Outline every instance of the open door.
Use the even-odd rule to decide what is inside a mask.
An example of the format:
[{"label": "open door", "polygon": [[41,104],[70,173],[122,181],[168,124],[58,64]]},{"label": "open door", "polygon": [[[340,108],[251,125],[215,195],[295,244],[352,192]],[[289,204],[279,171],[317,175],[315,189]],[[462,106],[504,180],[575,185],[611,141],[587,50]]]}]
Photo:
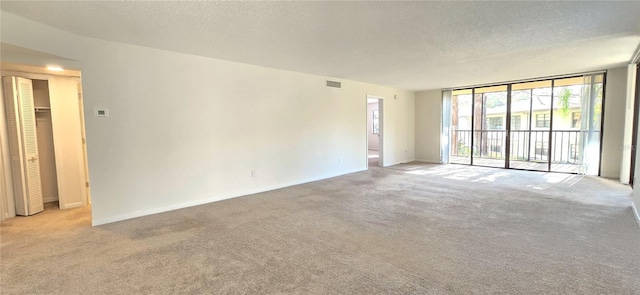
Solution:
[{"label": "open door", "polygon": [[84,121],[85,123],[84,113],[84,109],[82,89],[82,84],[77,82],[77,88],[79,107],[80,122],[82,142],[82,150],[84,163],[84,172],[86,191],[86,195],[87,203],[91,203],[90,187],[89,180],[88,165],[88,161],[86,143],[86,135]]},{"label": "open door", "polygon": [[35,214],[44,210],[41,183],[34,106],[32,80],[18,77],[3,77],[4,91],[8,131],[16,208],[16,214],[26,216]]}]

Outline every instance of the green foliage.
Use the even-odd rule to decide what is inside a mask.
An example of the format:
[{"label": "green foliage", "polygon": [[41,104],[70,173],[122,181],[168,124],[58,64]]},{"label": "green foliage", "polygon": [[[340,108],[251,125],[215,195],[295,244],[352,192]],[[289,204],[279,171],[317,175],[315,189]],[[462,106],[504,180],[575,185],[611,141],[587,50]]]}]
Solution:
[{"label": "green foliage", "polygon": [[600,128],[600,122],[602,111],[602,95],[603,93],[602,88],[603,84],[596,84],[595,87],[595,91],[597,94],[594,104],[595,104],[594,109],[593,123],[597,130],[598,129]]},{"label": "green foliage", "polygon": [[470,152],[470,151],[469,147],[467,147],[463,140],[459,139],[457,144],[458,154],[458,155],[463,156],[468,156]]},{"label": "green foliage", "polygon": [[561,90],[558,96],[558,110],[560,114],[564,117],[568,116],[570,112],[570,103],[571,91],[569,88],[565,88]]},{"label": "green foliage", "polygon": [[488,108],[494,108],[499,107],[505,105],[506,101],[506,92],[499,92],[497,93],[490,93],[486,94],[485,99],[485,107]]}]

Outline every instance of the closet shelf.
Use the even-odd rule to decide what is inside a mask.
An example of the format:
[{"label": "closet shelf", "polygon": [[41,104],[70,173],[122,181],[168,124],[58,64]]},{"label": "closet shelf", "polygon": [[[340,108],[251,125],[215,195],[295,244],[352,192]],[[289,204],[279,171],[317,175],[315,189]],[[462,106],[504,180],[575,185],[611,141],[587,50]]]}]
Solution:
[{"label": "closet shelf", "polygon": [[34,108],[35,112],[43,112],[50,111],[50,107],[36,107]]}]

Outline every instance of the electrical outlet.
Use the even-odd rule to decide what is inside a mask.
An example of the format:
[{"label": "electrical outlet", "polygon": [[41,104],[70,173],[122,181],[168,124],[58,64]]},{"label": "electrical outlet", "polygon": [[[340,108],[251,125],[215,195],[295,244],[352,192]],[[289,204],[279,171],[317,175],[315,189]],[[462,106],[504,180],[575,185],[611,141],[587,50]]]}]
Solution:
[{"label": "electrical outlet", "polygon": [[251,177],[255,178],[256,176],[257,178],[257,172],[254,170],[252,170],[251,173]]}]

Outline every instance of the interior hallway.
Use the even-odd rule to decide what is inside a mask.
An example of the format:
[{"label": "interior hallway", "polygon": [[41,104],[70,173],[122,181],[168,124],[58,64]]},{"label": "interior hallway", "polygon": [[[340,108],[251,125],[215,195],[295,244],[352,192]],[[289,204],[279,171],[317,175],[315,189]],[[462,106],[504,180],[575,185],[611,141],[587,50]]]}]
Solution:
[{"label": "interior hallway", "polygon": [[453,165],[433,165],[414,162],[389,169],[372,167],[367,171],[258,194],[91,228],[89,207],[61,211],[49,210],[32,217],[8,219],[1,227],[1,294],[130,294],[134,293],[165,294],[275,293],[414,294],[537,294],[560,293],[583,294],[633,294],[640,290],[640,232],[630,207],[630,189],[616,182],[600,178]]}]

